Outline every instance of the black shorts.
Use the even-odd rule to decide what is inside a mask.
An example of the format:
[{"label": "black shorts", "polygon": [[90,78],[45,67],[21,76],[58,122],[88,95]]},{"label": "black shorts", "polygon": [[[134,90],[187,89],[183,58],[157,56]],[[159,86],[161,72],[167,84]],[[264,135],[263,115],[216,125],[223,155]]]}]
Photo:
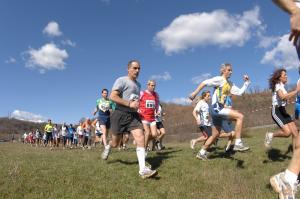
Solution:
[{"label": "black shorts", "polygon": [[201,133],[205,135],[207,138],[211,136],[212,134],[212,130],[211,126],[199,126]]},{"label": "black shorts", "polygon": [[143,124],[142,126],[141,120],[138,113],[136,112],[127,112],[119,110],[116,109],[112,114],[111,117],[111,130],[114,135],[118,135],[123,133],[125,132],[129,132],[135,129],[143,129]]},{"label": "black shorts", "polygon": [[162,122],[156,122],[157,129],[165,128],[164,127],[164,126]]},{"label": "black shorts", "polygon": [[272,118],[279,127],[282,128],[284,125],[289,123],[293,121],[291,117],[286,111],[285,106],[272,106],[272,113],[271,111]]},{"label": "black shorts", "polygon": [[47,131],[46,135],[46,139],[47,141],[52,140],[53,140],[52,133],[53,132],[49,132],[49,134]]}]

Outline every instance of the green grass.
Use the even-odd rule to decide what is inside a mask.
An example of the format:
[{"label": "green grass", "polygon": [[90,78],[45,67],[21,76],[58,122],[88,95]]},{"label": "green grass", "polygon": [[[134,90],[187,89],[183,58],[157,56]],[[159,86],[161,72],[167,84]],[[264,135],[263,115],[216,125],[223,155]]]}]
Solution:
[{"label": "green grass", "polygon": [[272,144],[274,148],[268,155],[263,145],[264,130],[255,130],[255,132],[247,132],[248,136],[245,140],[252,150],[244,153],[237,153],[230,158],[222,157],[225,140],[220,141],[217,149],[210,154],[210,160],[205,162],[195,158],[197,150],[192,151],[187,143],[167,143],[167,149],[161,152],[150,152],[147,159],[159,173],[155,178],[143,180],[138,175],[138,167],[135,150],[123,151],[114,150],[107,161],[101,161],[100,156],[100,148],[85,151],[77,149],[71,150],[55,150],[51,151],[47,148],[37,148],[17,143],[6,143],[0,144],[0,198],[106,198],[153,199],[160,198],[183,199],[187,198],[230,199],[234,198],[241,199],[263,199],[276,198],[277,194],[270,189],[269,180],[270,176],[285,169],[292,154],[283,155],[292,139],[275,139]]}]

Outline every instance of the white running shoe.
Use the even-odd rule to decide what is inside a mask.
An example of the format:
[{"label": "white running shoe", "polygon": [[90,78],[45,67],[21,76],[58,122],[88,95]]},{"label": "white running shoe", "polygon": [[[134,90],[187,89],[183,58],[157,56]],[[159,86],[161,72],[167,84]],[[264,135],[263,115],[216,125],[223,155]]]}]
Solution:
[{"label": "white running shoe", "polygon": [[241,142],[240,144],[235,144],[233,148],[234,151],[240,151],[241,152],[246,151],[250,149],[250,147],[246,146]]},{"label": "white running shoe", "polygon": [[156,175],[157,175],[158,172],[155,170],[151,170],[150,168],[146,167],[141,171],[140,170],[139,175],[144,179],[152,177]]},{"label": "white running shoe", "polygon": [[110,145],[106,146],[105,146],[101,157],[102,157],[103,160],[107,160],[108,157],[110,153]]},{"label": "white running shoe", "polygon": [[266,148],[271,148],[271,144],[273,136],[271,136],[271,132],[266,132],[265,137],[264,144]]},{"label": "white running shoe", "polygon": [[202,154],[204,155],[200,154],[200,151],[196,156],[196,158],[201,159],[199,160],[207,161],[208,159],[206,154]]},{"label": "white running shoe", "polygon": [[275,175],[270,178],[270,183],[274,191],[278,193],[279,199],[295,199],[295,195],[297,191],[297,183],[296,183],[293,185],[292,185],[288,182],[286,180],[284,176],[284,172],[282,172]]}]

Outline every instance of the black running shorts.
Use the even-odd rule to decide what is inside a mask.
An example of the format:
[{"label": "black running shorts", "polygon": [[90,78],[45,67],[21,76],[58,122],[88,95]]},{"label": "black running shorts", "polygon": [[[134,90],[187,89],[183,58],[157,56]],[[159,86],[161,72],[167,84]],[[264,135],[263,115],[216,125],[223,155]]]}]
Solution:
[{"label": "black running shorts", "polygon": [[272,106],[272,110],[271,112],[272,118],[279,127],[282,128],[284,125],[289,123],[293,121],[291,117],[286,111],[285,106]]},{"label": "black running shorts", "polygon": [[142,123],[138,113],[136,112],[127,112],[119,110],[116,109],[112,114],[111,117],[110,121],[111,123],[111,131],[114,135],[118,135],[123,133],[125,132],[129,132],[135,129],[143,129]]},{"label": "black running shorts", "polygon": [[162,122],[156,122],[157,129],[165,128],[164,127],[164,126]]},{"label": "black running shorts", "polygon": [[212,127],[210,126],[199,126],[201,133],[203,133],[206,137],[210,137],[212,134]]}]

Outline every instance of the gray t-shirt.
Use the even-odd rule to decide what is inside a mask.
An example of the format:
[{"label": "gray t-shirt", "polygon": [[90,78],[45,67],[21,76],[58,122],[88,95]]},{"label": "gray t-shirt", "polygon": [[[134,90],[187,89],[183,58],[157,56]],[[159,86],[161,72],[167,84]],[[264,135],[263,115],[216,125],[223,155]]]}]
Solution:
[{"label": "gray t-shirt", "polygon": [[[128,76],[123,76],[125,77],[121,77],[116,80],[112,88],[113,91],[117,90],[120,94],[120,97],[125,100],[139,100],[139,98],[141,86],[139,82],[131,80]],[[116,109],[119,110],[131,112],[136,112],[136,110],[119,104],[117,104]]]}]

